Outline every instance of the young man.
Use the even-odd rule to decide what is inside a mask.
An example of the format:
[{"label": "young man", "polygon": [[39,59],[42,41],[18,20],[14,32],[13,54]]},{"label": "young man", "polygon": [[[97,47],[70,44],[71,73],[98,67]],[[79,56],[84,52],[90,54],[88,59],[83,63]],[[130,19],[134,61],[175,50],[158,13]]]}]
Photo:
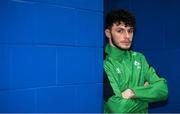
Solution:
[{"label": "young man", "polygon": [[135,17],[131,13],[126,10],[119,9],[121,10],[114,10],[108,13],[106,17],[106,25],[105,34],[108,39],[108,43],[105,50],[106,56],[104,62],[105,77],[104,78],[104,109],[105,113],[148,113],[148,103],[162,100],[166,100],[168,95],[168,90],[166,80],[163,78],[158,77],[154,69],[150,66],[148,64],[143,54],[136,52],[130,50],[131,44],[132,44],[133,36],[135,28]]}]

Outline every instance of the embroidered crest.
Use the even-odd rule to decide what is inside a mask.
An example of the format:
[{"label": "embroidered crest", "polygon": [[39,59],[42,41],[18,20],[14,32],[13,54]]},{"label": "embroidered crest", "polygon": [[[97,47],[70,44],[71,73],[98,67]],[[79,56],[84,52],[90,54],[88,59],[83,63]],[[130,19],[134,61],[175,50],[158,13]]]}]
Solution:
[{"label": "embroidered crest", "polygon": [[116,68],[116,72],[119,74],[121,74],[121,72],[120,68]]},{"label": "embroidered crest", "polygon": [[141,66],[140,62],[139,62],[135,60],[134,63],[134,64],[139,70],[141,67]]}]

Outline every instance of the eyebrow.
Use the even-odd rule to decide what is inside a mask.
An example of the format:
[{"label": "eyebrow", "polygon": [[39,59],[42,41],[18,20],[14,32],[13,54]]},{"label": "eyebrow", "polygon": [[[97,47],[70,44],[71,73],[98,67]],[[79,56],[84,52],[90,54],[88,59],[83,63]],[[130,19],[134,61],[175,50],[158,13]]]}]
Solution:
[{"label": "eyebrow", "polygon": [[[119,27],[117,28],[116,29],[116,30],[120,29],[124,29],[126,28]],[[130,30],[134,29],[135,28],[131,27],[129,28],[127,29]]]}]

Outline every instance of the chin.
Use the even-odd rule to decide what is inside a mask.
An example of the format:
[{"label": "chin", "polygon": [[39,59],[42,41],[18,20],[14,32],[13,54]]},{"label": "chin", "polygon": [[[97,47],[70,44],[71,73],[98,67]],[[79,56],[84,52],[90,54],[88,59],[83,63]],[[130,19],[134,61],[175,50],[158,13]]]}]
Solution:
[{"label": "chin", "polygon": [[131,47],[128,47],[124,48],[121,49],[125,50],[129,50],[130,48]]},{"label": "chin", "polygon": [[129,50],[131,48],[129,47],[125,47],[119,46],[120,49],[125,50]]},{"label": "chin", "polygon": [[120,48],[126,50],[130,49],[131,46],[129,44],[128,46],[126,45],[124,46],[119,46]]},{"label": "chin", "polygon": [[125,50],[126,50],[130,49],[131,45],[131,43],[127,44],[122,44],[124,43],[121,44],[120,42],[117,46],[122,49]]}]

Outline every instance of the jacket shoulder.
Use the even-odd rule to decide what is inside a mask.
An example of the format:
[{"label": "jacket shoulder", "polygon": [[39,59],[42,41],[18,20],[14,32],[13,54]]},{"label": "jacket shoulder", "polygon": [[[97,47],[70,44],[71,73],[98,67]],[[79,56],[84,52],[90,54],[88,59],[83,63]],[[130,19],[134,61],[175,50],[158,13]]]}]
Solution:
[{"label": "jacket shoulder", "polygon": [[144,58],[145,57],[143,53],[134,51],[130,51],[130,52],[132,56],[137,57]]}]

